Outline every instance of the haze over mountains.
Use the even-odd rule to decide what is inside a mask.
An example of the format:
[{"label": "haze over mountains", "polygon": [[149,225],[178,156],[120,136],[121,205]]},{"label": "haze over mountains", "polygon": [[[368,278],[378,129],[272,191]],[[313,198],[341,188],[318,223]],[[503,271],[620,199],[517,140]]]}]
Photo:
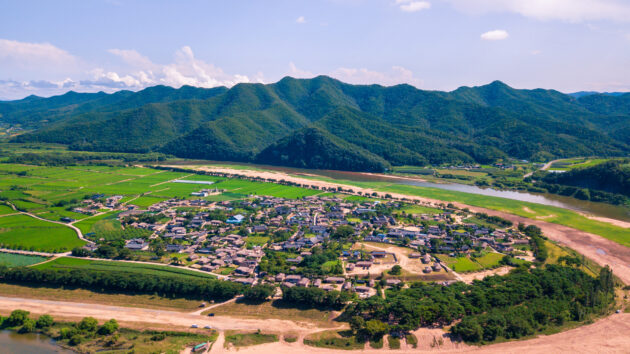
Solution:
[{"label": "haze over mountains", "polygon": [[451,92],[420,90],[408,85],[385,87],[377,85],[350,85],[325,76],[310,79],[285,78],[274,84],[239,84],[229,89],[222,87],[207,89],[185,86],[179,89],[157,85],[138,92],[122,91],[113,94],[72,92],[49,98],[29,96],[23,100],[0,102],[0,122],[13,125],[19,124],[28,131],[12,139],[16,142],[43,142],[67,144],[74,149],[100,151],[133,152],[159,151],[181,157],[218,160],[247,161],[300,167],[368,171],[381,171],[392,165],[415,165],[476,162],[487,163],[506,157],[533,160],[545,160],[555,157],[582,156],[627,156],[630,152],[630,94],[611,95],[603,94],[568,95],[552,90],[516,90],[498,81],[479,87],[463,87]]}]

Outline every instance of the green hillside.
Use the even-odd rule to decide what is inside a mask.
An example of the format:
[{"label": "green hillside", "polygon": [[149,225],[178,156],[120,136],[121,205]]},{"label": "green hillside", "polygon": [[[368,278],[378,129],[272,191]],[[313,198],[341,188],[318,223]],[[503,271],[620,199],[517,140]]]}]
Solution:
[{"label": "green hillside", "polygon": [[630,197],[630,159],[623,159],[621,160],[612,160],[597,164],[593,166],[573,169],[563,173],[550,173],[543,177],[544,183],[567,185],[592,190],[624,195]]},{"label": "green hillside", "polygon": [[[230,88],[203,89],[184,86],[179,89],[157,86],[136,93],[123,91],[109,95],[104,93],[80,94],[72,92],[51,98],[28,97],[20,101],[0,102],[0,123],[19,126],[30,131],[12,138],[16,142],[41,142],[65,144],[76,150],[127,152],[157,151],[185,158],[261,162],[315,168],[380,170],[390,165],[422,165],[427,164],[490,163],[505,157],[534,160],[574,156],[627,156],[630,152],[630,108],[628,95],[608,96],[597,94],[575,97],[551,90],[517,90],[497,81],[485,86],[460,88],[452,92],[425,91],[406,85],[387,87],[376,85],[350,85],[325,76],[310,79],[285,78],[274,84],[240,84]],[[312,137],[319,144],[314,151],[308,151],[302,144]],[[333,163],[321,163],[321,157],[331,158]],[[348,165],[351,156],[357,164]],[[342,152],[349,157],[338,158]]]}]

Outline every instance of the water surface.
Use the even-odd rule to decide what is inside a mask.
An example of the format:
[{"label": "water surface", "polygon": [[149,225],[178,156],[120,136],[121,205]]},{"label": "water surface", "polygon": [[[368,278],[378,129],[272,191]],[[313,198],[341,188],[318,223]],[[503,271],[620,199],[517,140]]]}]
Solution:
[{"label": "water surface", "polygon": [[60,347],[55,344],[55,341],[50,338],[40,334],[35,334],[31,333],[27,334],[19,334],[13,331],[0,331],[0,353],[5,354],[38,354],[61,353],[69,354],[74,352]]},{"label": "water surface", "polygon": [[577,211],[603,217],[626,221],[630,221],[630,208],[603,203],[579,200],[575,198],[546,193],[534,193],[523,191],[498,190],[490,188],[483,188],[473,185],[468,185],[453,183],[438,183],[428,182],[413,178],[401,178],[384,174],[371,174],[345,171],[305,169],[234,162],[210,161],[201,160],[199,161],[182,161],[183,164],[211,164],[248,166],[291,174],[318,175],[335,179],[362,182],[385,182],[389,183],[441,189],[474,194],[497,197],[558,207]]}]

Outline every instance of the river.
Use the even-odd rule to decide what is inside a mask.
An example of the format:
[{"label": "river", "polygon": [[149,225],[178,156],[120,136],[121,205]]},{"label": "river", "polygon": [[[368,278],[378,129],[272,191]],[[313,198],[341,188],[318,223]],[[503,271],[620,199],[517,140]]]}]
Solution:
[{"label": "river", "polygon": [[0,331],[0,352],[3,354],[38,354],[61,353],[65,353],[69,354],[74,352],[57,346],[53,340],[43,335],[30,333],[31,334],[19,334],[13,331]]},{"label": "river", "polygon": [[[499,190],[488,188],[483,188],[473,185],[468,185],[453,183],[433,183],[411,177],[407,178],[402,178],[385,174],[377,174],[330,170],[317,170],[265,165],[234,162],[200,160],[196,161],[184,160],[181,165],[201,165],[206,164],[249,166],[256,168],[271,170],[297,175],[318,175],[335,179],[362,182],[371,182],[375,181],[449,190],[474,194],[490,196],[535,203],[563,208],[603,217],[625,221],[630,221],[630,208],[607,204],[580,200],[575,198],[546,193],[535,193],[520,191]],[[171,160],[168,164],[174,164]]]}]

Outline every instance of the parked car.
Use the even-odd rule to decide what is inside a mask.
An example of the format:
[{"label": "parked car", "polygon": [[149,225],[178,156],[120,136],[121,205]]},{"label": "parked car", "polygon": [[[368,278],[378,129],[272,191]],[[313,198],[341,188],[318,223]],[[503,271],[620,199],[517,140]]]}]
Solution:
[{"label": "parked car", "polygon": [[213,313],[209,313],[208,315],[209,317],[213,317],[216,315]]},{"label": "parked car", "polygon": [[204,326],[204,329],[212,329],[212,327],[208,325]]},{"label": "parked car", "polygon": [[198,328],[198,325],[197,324],[193,324],[192,323],[191,328]]}]

